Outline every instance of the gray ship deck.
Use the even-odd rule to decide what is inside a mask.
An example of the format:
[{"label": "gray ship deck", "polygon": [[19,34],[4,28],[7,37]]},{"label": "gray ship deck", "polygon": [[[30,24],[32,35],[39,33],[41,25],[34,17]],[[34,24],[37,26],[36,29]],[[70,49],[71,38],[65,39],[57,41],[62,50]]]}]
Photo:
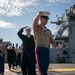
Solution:
[{"label": "gray ship deck", "polygon": [[[75,64],[50,64],[48,72],[48,75],[75,75]],[[9,65],[5,64],[5,75],[22,75],[21,71],[22,70],[18,69],[13,70],[13,69],[10,71],[9,72],[8,66]],[[40,75],[38,73],[38,69],[36,69],[37,75]]]}]

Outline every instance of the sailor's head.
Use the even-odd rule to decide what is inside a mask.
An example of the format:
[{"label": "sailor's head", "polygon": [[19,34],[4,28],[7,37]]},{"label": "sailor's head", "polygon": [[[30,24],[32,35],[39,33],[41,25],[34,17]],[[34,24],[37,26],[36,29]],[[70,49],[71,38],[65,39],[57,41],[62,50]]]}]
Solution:
[{"label": "sailor's head", "polygon": [[14,48],[10,45],[6,48],[10,50]]},{"label": "sailor's head", "polygon": [[4,39],[0,38],[0,44],[2,44],[3,40]]},{"label": "sailor's head", "polygon": [[27,26],[25,29],[27,34],[30,35],[31,31],[31,27]]},{"label": "sailor's head", "polygon": [[50,12],[46,11],[44,13],[43,11],[40,17],[40,21],[42,24],[46,25],[49,19]]}]

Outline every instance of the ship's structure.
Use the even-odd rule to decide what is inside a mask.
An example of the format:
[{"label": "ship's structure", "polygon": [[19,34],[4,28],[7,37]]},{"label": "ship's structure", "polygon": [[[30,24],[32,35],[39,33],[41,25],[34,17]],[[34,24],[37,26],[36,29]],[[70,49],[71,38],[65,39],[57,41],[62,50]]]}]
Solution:
[{"label": "ship's structure", "polygon": [[65,13],[61,16],[63,17],[59,17],[56,15],[57,16],[57,20],[55,22],[51,21],[52,24],[56,24],[56,32],[54,36],[54,39],[56,43],[60,48],[61,49],[60,54],[57,54],[56,50],[52,48],[50,50],[50,56],[51,62],[57,63],[55,62],[65,63],[63,62],[68,63],[75,63],[75,3],[74,5],[70,7],[70,8],[65,10]]}]

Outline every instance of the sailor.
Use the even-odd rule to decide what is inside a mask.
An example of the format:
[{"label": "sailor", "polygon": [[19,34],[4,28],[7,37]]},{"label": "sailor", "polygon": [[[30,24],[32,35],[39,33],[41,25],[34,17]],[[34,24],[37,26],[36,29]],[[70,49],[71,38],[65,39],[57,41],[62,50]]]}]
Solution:
[{"label": "sailor", "polygon": [[4,73],[4,59],[5,57],[3,56],[6,56],[6,48],[3,44],[3,40],[4,39],[0,38],[0,74],[3,75]]},{"label": "sailor", "polygon": [[[23,75],[28,75],[26,74],[31,75],[36,75],[35,68],[35,59],[36,61],[35,56],[35,47],[34,38],[32,34],[31,36],[31,28],[28,26],[24,26],[26,27],[21,28],[18,33],[18,35],[22,41],[23,47],[23,52],[22,56],[21,67]],[[26,35],[22,34],[23,32],[24,29],[26,31]]]},{"label": "sailor", "polygon": [[15,52],[12,46],[10,44],[7,48],[7,57],[9,69],[10,71],[12,67],[13,70],[14,68],[15,57],[15,55],[16,57]]},{"label": "sailor", "polygon": [[[50,12],[46,11],[40,11],[34,19],[33,24],[34,37],[36,46],[37,46],[36,49],[37,62],[38,64],[40,75],[48,75],[47,72],[49,66],[50,60],[50,52],[49,47],[50,49],[50,44],[52,44],[54,48],[56,48],[59,53],[60,50],[56,45],[53,39],[51,31],[47,28],[46,27],[47,22],[48,23]],[[40,23],[39,25],[39,21],[40,19]]]}]

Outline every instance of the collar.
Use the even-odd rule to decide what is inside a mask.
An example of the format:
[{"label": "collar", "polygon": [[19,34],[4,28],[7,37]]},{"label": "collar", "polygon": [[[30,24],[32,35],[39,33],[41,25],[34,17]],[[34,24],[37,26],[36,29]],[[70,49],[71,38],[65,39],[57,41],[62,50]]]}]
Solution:
[{"label": "collar", "polygon": [[47,29],[45,25],[45,27],[42,27],[40,26],[41,29],[46,30]]},{"label": "collar", "polygon": [[31,35],[27,35],[27,36],[29,39]]}]

